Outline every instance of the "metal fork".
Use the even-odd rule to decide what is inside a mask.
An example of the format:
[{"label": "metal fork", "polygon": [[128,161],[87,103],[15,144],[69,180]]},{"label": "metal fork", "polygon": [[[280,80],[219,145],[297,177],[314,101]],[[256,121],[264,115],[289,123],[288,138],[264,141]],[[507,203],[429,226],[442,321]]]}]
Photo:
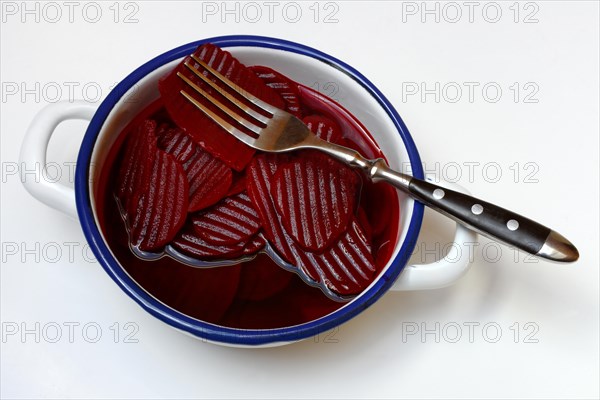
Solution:
[{"label": "metal fork", "polygon": [[[192,60],[204,69],[213,79],[204,74],[189,58],[184,64],[193,74],[223,96],[225,104],[204,90],[179,71],[177,75],[186,83],[190,90],[181,90],[181,94],[202,112],[225,130],[252,148],[267,152],[286,152],[301,149],[316,149],[362,171],[374,182],[387,182],[419,201],[464,225],[486,236],[536,256],[559,262],[572,262],[578,260],[579,254],[574,245],[560,234],[534,221],[508,210],[459,192],[453,191],[399,172],[392,170],[383,159],[368,160],[354,150],[322,140],[315,136],[301,120],[287,112],[272,106],[246,91],[193,55]],[[253,133],[248,134],[212,111],[208,104],[214,105],[238,124]],[[201,96],[201,101],[190,94],[195,92]],[[250,103],[265,113],[259,112],[252,108]]]}]

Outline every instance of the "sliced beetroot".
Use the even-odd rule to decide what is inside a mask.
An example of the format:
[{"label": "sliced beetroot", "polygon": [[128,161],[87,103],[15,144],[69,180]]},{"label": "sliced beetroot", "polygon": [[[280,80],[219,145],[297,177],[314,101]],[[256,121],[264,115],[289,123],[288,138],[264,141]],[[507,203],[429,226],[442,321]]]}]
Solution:
[{"label": "sliced beetroot", "polygon": [[184,224],[187,215],[188,199],[188,183],[182,166],[177,162],[173,156],[159,149],[155,149],[155,155],[151,170],[144,188],[139,188],[140,192],[134,194],[135,203],[129,207],[128,221],[131,229],[130,234],[131,243],[143,251],[153,251],[161,248],[173,238]]},{"label": "sliced beetroot", "polygon": [[156,139],[155,135],[156,123],[151,120],[146,120],[130,133],[125,144],[125,149],[118,177],[119,181],[117,194],[121,202],[121,206],[127,212],[132,204],[136,203],[134,197],[144,191],[144,187],[148,184],[149,178],[154,160],[156,148]]},{"label": "sliced beetroot", "polygon": [[338,103],[312,88],[300,84],[298,88],[304,106],[313,113],[331,117],[340,127],[343,133],[343,139],[339,144],[352,148],[358,151],[365,157],[369,159],[386,158],[381,151],[365,126],[353,115]]},{"label": "sliced beetroot", "polygon": [[241,278],[236,297],[243,300],[257,301],[265,299],[272,296],[281,291],[286,287],[294,276],[292,272],[287,271],[277,265],[265,254],[261,254],[252,260],[241,264]]},{"label": "sliced beetroot", "polygon": [[[376,269],[371,250],[370,242],[364,230],[356,220],[352,213],[348,214],[347,229],[343,230],[338,238],[333,240],[330,246],[317,252],[307,250],[300,245],[284,227],[283,207],[277,205],[273,195],[278,191],[270,184],[277,182],[277,176],[296,162],[292,158],[273,154],[260,154],[255,157],[248,168],[247,184],[249,196],[252,200],[261,218],[265,235],[274,249],[283,260],[296,267],[310,280],[324,285],[332,292],[340,296],[356,294],[368,286],[372,280]],[[348,188],[355,183],[356,176],[352,178],[348,175],[349,185],[336,183]],[[319,223],[312,225],[318,227]],[[348,172],[354,174],[353,170]]]},{"label": "sliced beetroot", "polygon": [[326,141],[339,144],[342,140],[342,133],[341,129],[337,123],[331,119],[321,115],[315,114],[303,118],[303,121],[311,131],[318,137]]},{"label": "sliced beetroot", "polygon": [[[216,97],[226,102],[223,97],[194,75],[183,63],[188,62],[204,73],[202,68],[190,57],[186,57],[173,71],[159,81],[159,89],[165,105],[169,114],[175,123],[187,133],[198,144],[232,168],[239,171],[246,166],[254,154],[254,150],[228,133],[181,95],[181,89],[186,91],[204,104],[207,102],[176,75],[179,72]],[[222,50],[211,44],[206,44],[201,46],[195,51],[194,55],[247,91],[278,108],[283,108],[285,104],[278,94],[228,52]]]},{"label": "sliced beetroot", "polygon": [[[139,129],[130,133],[121,153],[121,169],[118,173],[116,193],[127,214],[129,226],[136,225],[129,237],[142,250],[153,251],[162,247],[159,238],[174,234],[171,244],[180,251],[201,260],[231,260],[259,252],[270,241],[268,254],[278,253],[272,259],[296,267],[299,275],[341,296],[358,294],[374,279],[374,275],[388,260],[393,250],[394,228],[390,228],[390,215],[380,210],[391,210],[388,193],[371,191],[371,185],[366,183],[366,196],[359,196],[356,181],[353,212],[338,214],[339,220],[322,218],[320,213],[332,205],[318,202],[311,220],[307,219],[308,212],[285,205],[295,201],[304,201],[315,192],[307,183],[318,176],[315,159],[324,156],[316,151],[304,151],[283,155],[259,154],[250,162],[253,152],[224,132],[181,96],[179,90],[194,91],[174,75],[179,71],[221,100],[222,96],[192,75],[188,68],[181,65],[161,81],[162,102],[169,108],[151,115],[160,127],[150,121],[139,123],[146,115],[136,118]],[[359,150],[368,157],[374,142],[358,128],[351,128],[352,122],[343,112],[337,112],[335,103],[315,92],[313,99],[296,84],[280,74],[265,67],[245,67],[227,53],[207,44],[197,50],[200,57],[232,79],[257,88],[248,91],[300,117],[318,137]],[[270,320],[269,304],[275,304],[281,322],[244,321],[239,327],[260,328],[291,325],[315,319],[330,312],[341,304],[328,299],[292,273],[270,261],[266,254],[260,254],[253,261],[230,267],[200,270],[183,266],[184,271],[235,271],[236,280],[242,271],[242,284],[236,294],[235,306],[256,305],[251,314]],[[182,167],[188,184],[187,209],[194,210],[185,227],[169,229],[169,222],[163,224],[158,206],[148,212],[153,197],[149,192],[179,186],[152,174],[156,165],[167,165],[174,160]],[[202,305],[197,305],[196,284],[187,278],[161,283],[157,276],[156,286],[163,288],[175,297],[166,302],[171,306],[187,291],[186,314],[212,322],[221,317],[192,312],[195,306],[212,310],[211,301],[220,302],[221,281],[201,276]],[[295,178],[301,185],[292,185],[290,192],[300,192],[300,186],[307,191],[303,196],[287,197],[275,195],[278,178],[281,194],[286,190],[284,172],[289,174],[294,163],[312,160]],[[248,222],[238,215],[238,206],[226,201],[241,196],[255,208]],[[225,165],[230,175],[218,175],[219,169],[200,156],[209,153],[207,149],[223,159],[213,158]],[[336,167],[327,166],[325,170],[341,174],[338,170],[348,168],[330,159]],[[298,236],[308,229],[315,231],[308,243]],[[296,222],[296,235],[292,234],[292,214],[303,214]],[[170,257],[166,257],[154,263],[141,263],[144,271]],[[227,296],[226,307],[217,314],[228,316],[236,314],[225,310],[231,301]],[[335,178],[325,180],[329,184],[333,181],[337,191],[344,188]],[[157,147],[172,156],[170,161],[164,160]],[[309,301],[314,292],[314,299],[329,301],[323,305]],[[210,188],[209,175],[221,186]],[[295,291],[306,291],[306,296],[299,296]],[[249,77],[239,71],[250,71]],[[225,273],[222,280],[230,283]],[[197,185],[191,194],[193,181]],[[184,210],[180,223],[186,218]]]},{"label": "sliced beetroot", "polygon": [[151,251],[159,249],[168,243],[175,235],[185,221],[187,208],[188,186],[182,166],[176,162],[174,157],[157,148],[156,121],[146,120],[132,133],[127,142],[124,157],[120,168],[118,196],[126,216],[127,223],[130,229],[130,243],[143,251]]},{"label": "sliced beetroot", "polygon": [[187,177],[189,185],[189,202],[188,211],[191,212],[203,209],[216,203],[226,195],[232,182],[232,171],[227,165],[200,147],[186,134],[179,127],[159,130],[158,146],[173,155],[182,165]]},{"label": "sliced beetroot", "polygon": [[280,164],[289,157],[284,154],[257,154],[247,168],[247,192],[255,207],[260,217],[265,236],[283,258],[287,261],[291,261],[294,259],[288,243],[288,238],[284,230],[271,195],[271,182]]},{"label": "sliced beetroot", "polygon": [[171,244],[174,248],[186,255],[205,261],[235,259],[243,256],[255,254],[263,248],[265,244],[264,240],[258,235],[252,237],[246,242],[238,242],[234,244],[215,244],[207,241],[199,235],[192,225],[183,229],[173,240]]},{"label": "sliced beetroot", "polygon": [[232,181],[232,170],[220,160],[203,150],[198,148],[196,153],[183,166],[186,171],[190,187],[189,191],[190,195],[189,210],[191,212],[203,209],[217,202],[227,194]]},{"label": "sliced beetroot", "polygon": [[253,71],[258,77],[281,96],[285,104],[285,110],[301,119],[302,112],[302,108],[297,84],[282,74],[270,68],[262,66],[253,66],[248,68]]},{"label": "sliced beetroot", "polygon": [[194,215],[191,219],[194,230],[198,237],[209,243],[217,245],[235,245],[239,243],[246,242],[257,233],[260,228],[261,224],[260,218],[250,199],[246,193],[244,192],[225,198],[205,212]]},{"label": "sliced beetroot", "polygon": [[157,130],[158,144],[159,148],[160,148],[176,157],[177,161],[183,164],[187,163],[197,151],[198,146],[193,142],[189,136],[184,133],[181,129],[177,127],[174,128],[162,126]]},{"label": "sliced beetroot", "polygon": [[245,244],[239,243],[235,245],[217,245],[209,243],[200,237],[198,235],[193,229],[184,229],[171,243],[171,245],[181,252],[192,257],[198,258],[202,260],[209,260],[229,258],[235,258],[242,254],[243,250]]},{"label": "sliced beetroot", "polygon": [[373,280],[376,270],[375,262],[372,255],[371,246],[361,226],[353,219],[348,229],[340,239],[324,252],[319,254],[292,247],[296,261],[296,265],[315,281],[323,284],[332,292],[340,296],[349,296],[358,294],[366,288]]},{"label": "sliced beetroot", "polygon": [[281,166],[273,177],[271,185],[271,193],[277,211],[286,230],[299,245],[306,250],[320,253],[330,246],[346,229],[355,209],[358,177],[355,172],[324,155],[311,153],[303,153],[306,157],[297,157]]}]

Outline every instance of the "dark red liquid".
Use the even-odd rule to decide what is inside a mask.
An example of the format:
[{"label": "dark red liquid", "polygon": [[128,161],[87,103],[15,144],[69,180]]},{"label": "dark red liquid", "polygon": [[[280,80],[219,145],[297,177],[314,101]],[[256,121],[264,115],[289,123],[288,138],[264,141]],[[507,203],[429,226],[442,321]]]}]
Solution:
[{"label": "dark red liquid", "polygon": [[[191,317],[215,324],[236,328],[259,329],[273,328],[296,325],[313,320],[328,314],[344,305],[325,296],[320,289],[309,286],[295,274],[279,267],[266,254],[259,254],[254,260],[233,266],[209,268],[193,268],[166,256],[154,261],[147,261],[139,258],[130,250],[128,236],[114,196],[114,189],[122,153],[122,144],[127,133],[144,119],[151,118],[160,122],[169,119],[159,100],[151,104],[122,132],[112,148],[100,177],[97,202],[100,227],[105,236],[108,245],[121,265],[140,286],[163,303]],[[398,225],[389,221],[398,221],[399,215],[398,197],[394,188],[384,184],[373,184],[364,178],[360,199],[371,228],[373,255],[379,272],[385,265],[391,256],[398,233]],[[349,146],[361,152],[365,157],[374,158],[383,156],[374,141],[358,123],[336,104],[308,88],[301,87],[300,93],[305,107],[334,119],[341,126]]]}]

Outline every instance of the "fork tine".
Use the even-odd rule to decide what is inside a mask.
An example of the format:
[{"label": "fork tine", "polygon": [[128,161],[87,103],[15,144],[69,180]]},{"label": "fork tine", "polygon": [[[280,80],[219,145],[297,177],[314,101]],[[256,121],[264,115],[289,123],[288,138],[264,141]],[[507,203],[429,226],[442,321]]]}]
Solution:
[{"label": "fork tine", "polygon": [[181,89],[180,93],[208,117],[228,132],[251,147],[255,147],[256,140],[246,133],[241,131],[231,124],[223,119],[218,115],[212,111],[185,91]]},{"label": "fork tine", "polygon": [[210,86],[215,90],[226,98],[235,105],[241,110],[255,119],[265,124],[267,124],[270,118],[263,115],[257,112],[240,101],[223,88],[219,86],[213,81],[205,76],[204,74],[199,71],[192,65],[190,65],[187,60],[184,64],[192,73]]},{"label": "fork tine", "polygon": [[[241,116],[237,114],[218,100],[198,86],[192,81],[180,72],[177,72],[177,76],[178,76],[197,92],[229,116],[235,120],[243,126],[258,135],[260,133],[261,127],[260,127],[245,119]],[[185,96],[188,100],[189,100],[189,96]],[[224,123],[225,121],[221,119]]]},{"label": "fork tine", "polygon": [[199,64],[209,72],[243,97],[247,100],[264,110],[272,114],[274,114],[280,110],[265,102],[253,95],[243,89],[223,75],[208,65],[200,59],[195,55],[191,55],[191,58]]}]

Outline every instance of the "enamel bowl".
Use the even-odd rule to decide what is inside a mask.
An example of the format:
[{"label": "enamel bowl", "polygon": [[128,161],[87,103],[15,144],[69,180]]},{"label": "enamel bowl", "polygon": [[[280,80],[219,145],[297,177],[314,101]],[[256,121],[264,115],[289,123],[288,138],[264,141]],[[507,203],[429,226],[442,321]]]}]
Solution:
[{"label": "enamel bowl", "polygon": [[399,192],[400,221],[389,221],[400,226],[400,234],[395,246],[393,256],[372,284],[361,294],[337,310],[321,318],[298,325],[273,329],[234,329],[205,322],[186,315],[168,306],[152,296],[125,271],[111,251],[98,226],[98,218],[94,199],[97,195],[99,176],[111,147],[124,127],[142,110],[158,97],[157,80],[203,43],[210,42],[229,51],[244,64],[269,66],[298,82],[331,96],[357,118],[367,128],[386,155],[391,167],[399,170],[409,162],[412,174],[418,178],[424,178],[418,151],[407,129],[397,112],[378,89],[361,74],[349,65],[320,51],[295,43],[267,37],[247,36],[227,36],[206,39],[184,45],[167,52],[147,62],[121,81],[98,108],[88,103],[59,103],[48,106],[33,121],[23,144],[21,162],[46,164],[45,151],[54,128],[62,121],[75,118],[91,120],[78,155],[74,190],[56,183],[24,181],[30,193],[45,203],[79,219],[86,238],[98,261],[116,284],[145,310],[172,327],[207,341],[233,346],[268,346],[288,343],[310,337],[338,326],[369,307],[388,290],[416,290],[437,288],[451,284],[466,272],[469,266],[468,251],[463,244],[476,242],[475,234],[459,226],[450,252],[444,259],[432,264],[406,266],[416,244],[423,217],[423,205]]}]

